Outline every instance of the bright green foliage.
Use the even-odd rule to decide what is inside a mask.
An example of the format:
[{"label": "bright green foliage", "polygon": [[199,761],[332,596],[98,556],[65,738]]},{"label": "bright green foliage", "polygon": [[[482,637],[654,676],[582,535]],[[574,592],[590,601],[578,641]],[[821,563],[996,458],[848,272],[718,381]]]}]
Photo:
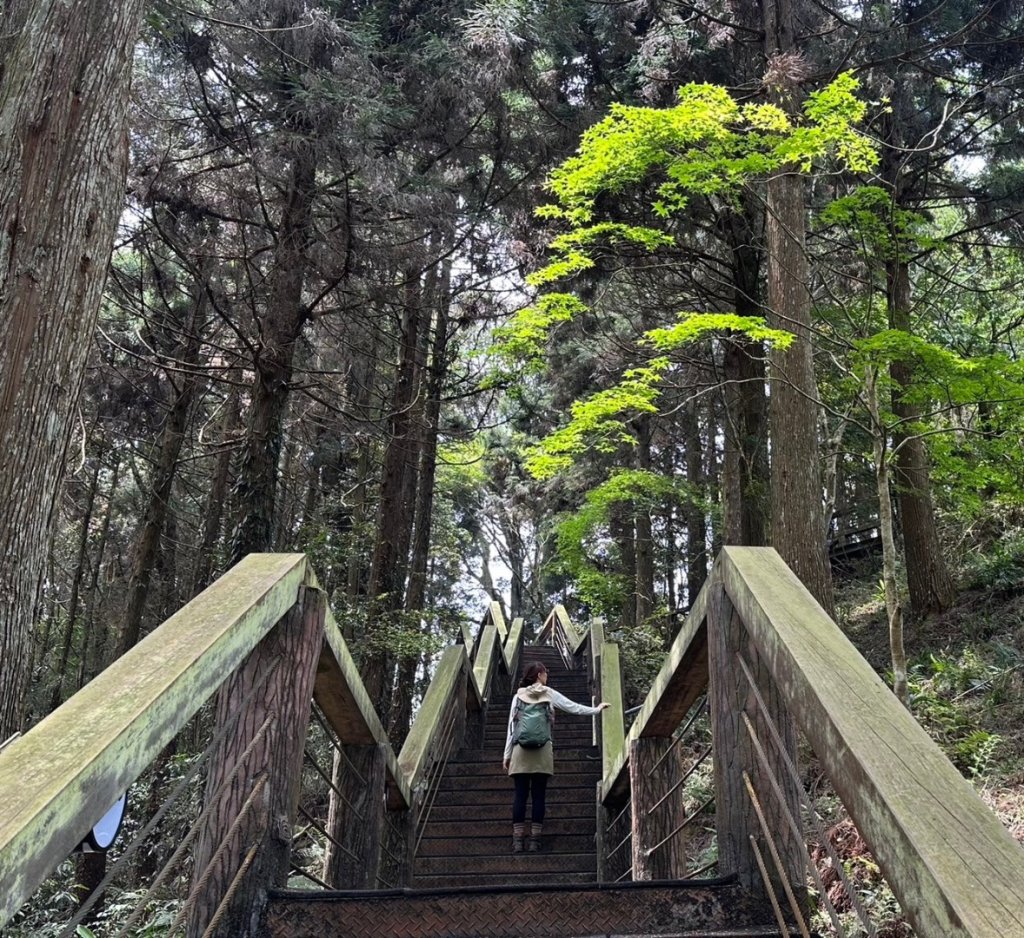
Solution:
[{"label": "bright green foliage", "polygon": [[[671,360],[663,355],[652,359],[644,366],[627,370],[618,384],[571,404],[569,423],[550,434],[528,452],[525,464],[527,469],[535,478],[546,479],[571,466],[575,458],[589,447],[601,452],[614,452],[620,445],[634,445],[635,439],[626,422],[630,418],[645,413],[656,413],[661,381],[671,365]],[[763,318],[741,316],[734,314],[680,313],[680,320],[673,327],[652,329],[640,341],[661,353],[671,353],[690,343],[721,333],[742,333],[754,340],[788,347],[794,337],[790,332],[768,328]]]},{"label": "bright green foliage", "polygon": [[578,153],[553,172],[549,184],[559,205],[543,207],[541,216],[566,220],[576,229],[593,221],[595,199],[604,192],[617,192],[660,173],[664,181],[657,187],[653,209],[662,217],[684,208],[689,194],[734,196],[751,179],[793,165],[808,172],[816,161],[832,156],[852,171],[869,171],[878,161],[872,143],[854,128],[866,114],[866,104],[854,95],[859,82],[846,72],[821,91],[811,93],[804,105],[804,121],[795,125],[784,111],[770,104],[739,105],[723,87],[705,84],[689,84],[680,89],[678,105],[666,109],[613,105],[609,116],[585,132]]},{"label": "bright green foliage", "polygon": [[574,402],[571,407],[571,420],[566,426],[555,431],[528,452],[524,466],[535,478],[546,479],[571,466],[575,456],[589,446],[603,452],[612,452],[624,443],[631,444],[635,440],[624,424],[625,419],[637,414],[657,412],[658,381],[671,364],[668,358],[654,358],[647,365],[625,371],[622,382],[612,387],[598,392],[588,398]]},{"label": "bright green foliage", "polygon": [[645,334],[644,342],[659,351],[666,352],[677,350],[690,343],[720,333],[741,333],[754,341],[762,341],[784,349],[789,347],[794,339],[793,333],[767,327],[763,318],[746,316],[729,313],[705,313],[687,312],[680,314],[679,322],[670,327],[652,329]]},{"label": "bright green foliage", "polygon": [[940,242],[929,230],[929,220],[919,213],[900,208],[893,202],[892,194],[883,188],[875,186],[861,186],[849,195],[835,200],[823,209],[819,216],[820,222],[826,225],[837,225],[854,231],[861,243],[861,250],[865,256],[886,260],[899,258],[905,260],[911,252],[936,247]]},{"label": "bright green foliage", "polygon": [[520,310],[509,323],[493,331],[494,343],[492,349],[501,360],[509,364],[522,363],[535,369],[541,367],[544,348],[551,326],[566,321],[588,309],[575,295],[564,293],[551,293],[539,297],[536,303]]},{"label": "bright green foliage", "polygon": [[562,516],[555,530],[560,569],[574,580],[580,598],[594,615],[617,616],[624,600],[626,585],[623,577],[606,572],[598,562],[599,555],[610,546],[607,527],[613,508],[626,504],[637,510],[650,510],[666,504],[682,504],[700,497],[686,482],[677,477],[669,477],[648,471],[623,469],[616,471],[603,483],[588,492],[580,509]]}]

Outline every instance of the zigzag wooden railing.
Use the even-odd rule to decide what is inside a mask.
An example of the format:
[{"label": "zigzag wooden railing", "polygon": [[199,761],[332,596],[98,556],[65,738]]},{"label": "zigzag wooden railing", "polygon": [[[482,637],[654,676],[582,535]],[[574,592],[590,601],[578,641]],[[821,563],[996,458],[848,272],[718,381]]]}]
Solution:
[{"label": "zigzag wooden railing", "polygon": [[[396,757],[305,555],[251,555],[157,629],[50,716],[0,752],[0,927],[5,926],[125,789],[134,783],[211,700],[217,715],[209,744],[169,799],[124,850],[134,849],[156,826],[206,763],[205,805],[118,934],[133,935],[147,908],[177,881],[184,882],[173,924],[161,934],[199,936],[247,934],[268,888],[284,885],[289,873],[311,714],[338,751],[335,774],[316,768],[332,791],[330,829],[315,825],[328,841],[322,877],[307,871],[302,874],[326,887],[375,886],[383,851],[391,854],[398,886],[407,881],[423,814],[429,811],[432,788],[450,751],[479,731],[489,698],[509,690],[523,639],[522,619],[507,629],[499,605],[492,604],[476,636],[445,651],[401,751]],[[191,850],[192,883],[180,873]],[[69,920],[65,934],[74,935],[80,915]],[[337,765],[343,765],[347,787],[338,778]]]},{"label": "zigzag wooden railing", "polygon": [[[691,873],[679,844],[692,817],[685,817],[678,788],[687,769],[675,748],[684,717],[701,718],[704,695],[708,691],[715,758],[714,824],[717,830],[719,875],[731,875],[771,899],[784,934],[808,934],[803,917],[808,886],[823,894],[819,868],[808,856],[801,819],[812,810],[794,763],[799,730],[877,861],[919,938],[1003,938],[1024,933],[1024,851],[771,548],[726,548],[673,644],[660,673],[600,786],[606,826],[631,813],[628,870],[635,879],[681,878]],[[605,834],[600,863],[606,878],[618,878],[609,855],[621,841]],[[837,935],[848,934],[824,895]],[[826,850],[828,838],[819,827],[815,838]],[[842,875],[842,860],[832,857],[831,868]]]}]

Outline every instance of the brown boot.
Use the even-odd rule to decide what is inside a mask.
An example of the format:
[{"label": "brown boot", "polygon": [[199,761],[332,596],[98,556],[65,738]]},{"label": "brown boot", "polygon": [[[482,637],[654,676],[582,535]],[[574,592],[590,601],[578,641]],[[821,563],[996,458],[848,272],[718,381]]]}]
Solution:
[{"label": "brown boot", "polygon": [[513,823],[512,853],[517,854],[522,853],[524,848],[524,841],[525,823]]},{"label": "brown boot", "polygon": [[527,848],[529,852],[538,852],[540,849],[540,839],[543,827],[542,823],[533,822],[531,826],[531,831]]}]

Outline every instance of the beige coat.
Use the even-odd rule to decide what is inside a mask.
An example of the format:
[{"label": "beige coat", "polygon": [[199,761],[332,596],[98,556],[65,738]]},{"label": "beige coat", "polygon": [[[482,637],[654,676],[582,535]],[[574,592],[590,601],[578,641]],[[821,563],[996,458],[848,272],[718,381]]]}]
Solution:
[{"label": "beige coat", "polygon": [[527,749],[513,744],[514,720],[517,699],[527,704],[548,703],[552,708],[577,715],[593,715],[600,712],[600,708],[576,703],[554,690],[539,682],[525,688],[519,688],[513,697],[510,709],[506,742],[503,759],[509,762],[509,774],[554,774],[553,745],[550,741],[542,747],[534,749]]}]

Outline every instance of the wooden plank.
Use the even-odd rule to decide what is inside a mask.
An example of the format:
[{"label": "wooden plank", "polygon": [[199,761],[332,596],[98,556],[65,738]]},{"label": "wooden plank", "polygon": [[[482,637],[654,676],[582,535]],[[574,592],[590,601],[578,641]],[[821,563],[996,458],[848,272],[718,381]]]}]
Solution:
[{"label": "wooden plank", "polygon": [[523,617],[518,617],[513,620],[509,633],[502,646],[502,652],[507,672],[510,676],[512,685],[516,685],[517,673],[523,640],[524,622]]},{"label": "wooden plank", "polygon": [[306,571],[306,558],[303,554],[250,555],[153,632],[57,710],[0,753],[0,922],[2,926],[225,680],[294,603]]},{"label": "wooden plank", "polygon": [[1024,851],[826,614],[772,549],[729,547],[721,554],[715,567],[787,703],[881,867],[920,938],[1003,938],[1024,933]]},{"label": "wooden plank", "polygon": [[480,698],[486,703],[491,689],[490,683],[498,654],[498,628],[493,624],[485,627],[480,640],[479,649],[473,668],[473,682]]},{"label": "wooden plank", "polygon": [[489,605],[489,615],[491,623],[495,625],[502,640],[507,637],[508,631],[500,603],[496,601],[492,601]]},{"label": "wooden plank", "polygon": [[575,625],[562,605],[558,604],[554,608],[553,612],[556,619],[566,637],[569,652],[574,655],[577,651],[586,637]]},{"label": "wooden plank", "polygon": [[623,758],[624,750],[624,720],[622,686],[618,645],[614,643],[605,643],[601,659],[600,686],[601,701],[609,703],[609,707],[600,713],[602,761],[603,775],[607,777],[612,766]]},{"label": "wooden plank", "polygon": [[430,683],[413,725],[398,758],[399,765],[410,789],[414,791],[429,760],[430,751],[436,736],[442,730],[441,723],[447,704],[457,689],[456,684],[465,674],[466,660],[463,648],[459,646],[451,646],[443,652],[434,676]]},{"label": "wooden plank", "polygon": [[314,697],[326,720],[343,744],[366,745],[379,745],[383,750],[389,788],[389,804],[393,810],[408,808],[412,802],[411,790],[400,768],[392,746],[366,691],[357,667],[332,613],[328,607],[324,627],[324,641],[317,667]]},{"label": "wooden plank", "polygon": [[[216,727],[231,726],[210,755],[203,806],[205,814],[192,855],[192,881],[195,898],[189,909],[186,930],[191,935],[203,935],[220,908],[220,925],[211,933],[218,936],[245,934],[259,895],[287,884],[292,833],[297,813],[316,664],[322,640],[326,600],[323,592],[304,586],[296,603],[221,686],[216,695]],[[259,794],[260,809],[244,814],[243,807],[261,781],[267,785]],[[248,871],[236,882],[236,875],[247,865]],[[264,722],[268,724],[267,733],[259,735]]]},{"label": "wooden plank", "polygon": [[[708,679],[706,616],[713,576],[705,584],[686,619],[680,628],[657,676],[630,728],[627,744],[640,737],[662,737],[671,735],[707,686]],[[628,789],[629,779],[627,768],[628,748],[624,748],[621,758],[605,773],[601,783],[601,803],[621,801]]]}]

